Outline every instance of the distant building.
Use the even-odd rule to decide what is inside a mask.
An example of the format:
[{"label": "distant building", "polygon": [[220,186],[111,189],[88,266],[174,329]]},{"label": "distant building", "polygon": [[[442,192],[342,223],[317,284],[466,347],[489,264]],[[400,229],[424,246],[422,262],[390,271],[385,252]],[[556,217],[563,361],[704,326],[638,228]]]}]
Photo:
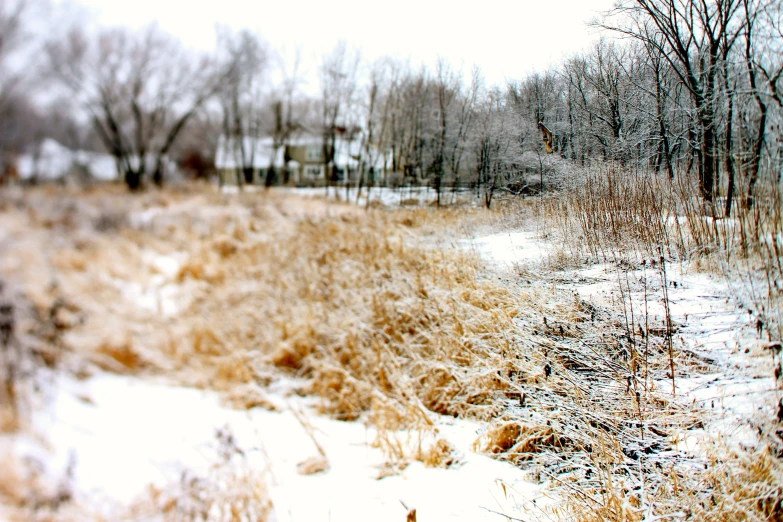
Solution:
[{"label": "distant building", "polygon": [[[71,183],[81,185],[97,182],[108,182],[123,180],[124,174],[118,167],[117,160],[111,154],[81,150],[73,150],[52,139],[47,138],[40,142],[30,153],[22,154],[16,158],[14,167],[20,180],[27,183],[44,183],[48,182]],[[170,160],[164,157],[163,164],[164,175],[171,176],[176,172],[176,165]],[[150,154],[145,159],[147,166],[147,172],[152,172],[155,165],[155,158]],[[138,167],[139,157],[130,157],[130,163],[134,168]]]},{"label": "distant building", "polygon": [[275,147],[273,137],[264,137],[255,139],[251,137],[244,137],[241,141],[221,135],[219,139],[215,159],[215,166],[223,183],[236,183],[239,176],[244,176],[243,168],[250,168],[251,183],[258,184],[264,181],[271,166],[277,178],[283,180],[286,166],[284,154],[285,150],[283,146]]},{"label": "distant building", "polygon": [[111,155],[88,151],[73,151],[54,140],[46,138],[30,153],[20,155],[16,160],[16,169],[21,180],[28,182],[63,182],[70,181],[81,184],[93,181],[111,181],[119,179],[116,161]]},{"label": "distant building", "polygon": [[[305,133],[291,139],[275,151],[272,137],[264,137],[256,139],[245,137],[241,144],[232,138],[220,137],[216,154],[216,167],[225,183],[235,183],[243,165],[252,166],[252,178],[254,183],[261,183],[266,173],[272,166],[278,183],[302,186],[324,186],[333,164],[327,162],[324,154],[323,137],[315,133]],[[337,135],[333,157],[337,182],[358,182],[363,167],[367,181],[378,183],[390,164],[390,154],[381,154],[375,149],[371,149],[369,156],[363,148],[360,138],[349,139],[342,135]],[[243,150],[245,155],[245,161],[241,162]]]}]

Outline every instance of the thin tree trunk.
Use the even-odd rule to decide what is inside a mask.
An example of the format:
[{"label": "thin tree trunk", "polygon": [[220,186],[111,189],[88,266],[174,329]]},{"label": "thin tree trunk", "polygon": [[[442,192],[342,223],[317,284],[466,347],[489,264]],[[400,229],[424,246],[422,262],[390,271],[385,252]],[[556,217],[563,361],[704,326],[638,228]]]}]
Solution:
[{"label": "thin tree trunk", "polygon": [[731,210],[735,186],[735,167],[733,159],[733,119],[734,101],[733,92],[729,84],[727,65],[724,61],[724,80],[729,99],[727,118],[727,124],[725,140],[726,169],[727,173],[726,200],[724,214],[727,219],[731,216]]},{"label": "thin tree trunk", "polygon": [[756,134],[752,145],[751,154],[748,166],[748,188],[746,200],[749,209],[754,203],[754,190],[760,168],[760,160],[765,138],[765,131],[768,108],[766,104],[760,95],[757,86],[756,70],[752,57],[752,24],[749,11],[748,1],[744,0],[744,4],[746,19],[748,26],[746,30],[745,60],[747,68],[749,81],[752,92],[760,113],[758,123]]}]

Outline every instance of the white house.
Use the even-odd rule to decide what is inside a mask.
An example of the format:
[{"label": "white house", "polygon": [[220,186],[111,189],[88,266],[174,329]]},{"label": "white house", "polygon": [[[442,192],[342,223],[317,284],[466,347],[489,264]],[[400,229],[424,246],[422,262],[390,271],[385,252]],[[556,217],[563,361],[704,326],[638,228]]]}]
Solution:
[{"label": "white house", "polygon": [[252,167],[253,183],[260,182],[265,176],[271,165],[280,173],[285,167],[285,147],[280,146],[275,149],[272,137],[255,138],[249,137],[244,137],[241,142],[232,138],[220,135],[215,158],[215,165],[224,182],[234,183],[244,166]]},{"label": "white house", "polygon": [[[256,139],[245,137],[241,143],[231,138],[220,137],[216,154],[216,165],[224,181],[234,183],[237,178],[237,173],[242,164],[241,160],[243,151],[246,165],[253,165],[253,180],[257,182],[272,165],[278,173],[278,180],[299,185],[319,185],[325,183],[328,166],[324,160],[323,151],[323,137],[315,133],[305,133],[288,140],[286,144],[274,150],[273,138],[265,137]],[[364,149],[360,136],[350,140],[339,134],[335,139],[334,165],[337,169],[338,181],[346,181],[357,182],[363,166],[366,173],[376,174],[390,170],[391,154],[382,154],[376,149],[371,149],[369,156]]]}]

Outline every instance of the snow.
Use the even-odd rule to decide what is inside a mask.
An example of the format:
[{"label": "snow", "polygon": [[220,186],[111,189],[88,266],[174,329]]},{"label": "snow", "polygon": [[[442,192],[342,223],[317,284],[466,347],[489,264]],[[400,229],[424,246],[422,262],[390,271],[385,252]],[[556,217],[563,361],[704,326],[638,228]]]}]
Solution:
[{"label": "snow", "polygon": [[484,259],[493,263],[502,268],[513,268],[522,263],[533,261],[540,261],[549,255],[550,248],[541,242],[537,241],[533,232],[523,230],[489,235],[467,240],[461,240],[460,244],[476,253]]},{"label": "snow", "polygon": [[49,138],[42,141],[35,154],[26,154],[19,157],[17,164],[21,179],[29,179],[37,175],[42,181],[50,181],[59,180],[67,176],[77,164],[83,166],[92,177],[101,181],[110,181],[118,179],[116,160],[110,155],[102,153],[80,150],[72,150]]},{"label": "snow", "polygon": [[142,261],[154,272],[151,276],[141,281],[134,281],[103,275],[110,283],[122,293],[123,297],[138,308],[144,310],[167,317],[174,316],[191,302],[191,298],[182,286],[174,280],[186,258],[186,254],[182,252],[163,254],[147,250],[142,253]]},{"label": "snow", "polygon": [[[458,469],[431,469],[414,462],[397,475],[377,479],[385,459],[380,450],[370,446],[375,434],[360,422],[343,422],[308,414],[300,398],[269,397],[282,408],[282,413],[258,409],[238,411],[224,407],[215,393],[114,375],[99,374],[83,382],[61,375],[54,382],[54,397],[47,408],[38,412],[33,422],[38,432],[47,434],[45,445],[28,438],[16,439],[15,452],[23,458],[31,457],[44,463],[50,476],[61,476],[72,457],[75,463],[74,484],[80,495],[109,508],[129,504],[143,494],[150,483],[161,487],[177,481],[184,470],[202,472],[218,459],[211,445],[217,429],[227,427],[254,468],[265,470],[277,521],[356,520],[400,521],[405,514],[400,502],[416,510],[422,520],[497,520],[497,516],[483,508],[512,515],[547,504],[538,487],[527,481],[524,472],[510,465],[470,452],[470,444],[478,436],[480,425],[446,418],[435,419],[441,435],[451,441],[463,455]],[[319,452],[296,416],[304,416],[330,465],[330,470],[310,476],[297,473],[297,464]]]},{"label": "snow", "polygon": [[[82,150],[72,150],[52,139],[48,138],[42,141],[34,153],[21,155],[17,161],[17,166],[21,179],[28,180],[36,176],[40,181],[56,181],[64,179],[78,169],[83,168],[86,173],[95,180],[107,182],[120,179],[116,160],[111,154]],[[169,176],[176,173],[176,163],[167,157],[161,158],[164,172]],[[153,172],[157,159],[152,154],[148,154],[145,158],[147,172]],[[139,156],[130,156],[128,160],[133,168],[139,168]]]},{"label": "snow", "polygon": [[[330,187],[328,196],[349,203],[355,203],[361,206],[367,205],[368,199],[373,203],[379,203],[387,207],[393,207],[417,205],[425,206],[434,202],[436,198],[435,191],[426,187],[403,187],[399,188],[381,187],[363,188],[359,194],[357,188],[351,187],[348,191],[348,197],[347,202],[345,187]],[[300,196],[309,197],[325,197],[327,193],[325,186],[315,188],[306,188],[288,189]]]},{"label": "snow", "polygon": [[[703,453],[706,442],[718,439],[752,447],[757,441],[753,420],[759,415],[768,417],[773,414],[771,396],[778,393],[768,358],[758,357],[759,343],[753,324],[755,318],[745,310],[739,309],[727,282],[713,275],[696,272],[689,263],[666,263],[666,273],[670,315],[682,348],[711,361],[714,370],[704,375],[693,369],[688,370],[688,377],[675,376],[676,401],[702,409],[708,421],[705,428],[672,435],[677,448]],[[530,265],[544,262],[553,249],[529,229],[472,238],[461,243],[462,247],[476,252],[494,268],[509,268],[523,262]],[[604,262],[584,268],[566,271],[558,276],[558,286],[570,288],[583,299],[607,307],[615,307],[620,299],[619,284],[627,285],[624,273],[621,277],[616,267]],[[651,322],[663,325],[665,314],[659,270],[649,266],[629,271],[630,301],[637,319],[644,313],[646,305]],[[655,382],[660,390],[671,391],[671,380]],[[643,280],[647,280],[648,298],[645,304]]]},{"label": "snow", "polygon": [[45,139],[41,144],[37,154],[32,155],[28,154],[20,156],[18,160],[18,168],[19,174],[22,179],[29,179],[37,175],[43,180],[54,180],[59,179],[67,175],[70,170],[73,163],[73,152],[67,148],[55,141],[50,139]]}]

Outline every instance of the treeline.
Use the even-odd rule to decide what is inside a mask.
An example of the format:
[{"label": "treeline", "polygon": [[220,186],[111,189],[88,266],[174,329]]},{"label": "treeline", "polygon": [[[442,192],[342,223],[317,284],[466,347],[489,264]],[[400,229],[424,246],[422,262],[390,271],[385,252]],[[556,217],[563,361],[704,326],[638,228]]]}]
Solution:
[{"label": "treeline", "polygon": [[[180,159],[196,150],[209,160],[220,134],[235,138],[271,138],[276,149],[305,132],[321,137],[327,181],[338,181],[334,144],[342,136],[361,143],[359,183],[379,183],[391,172],[409,182],[428,183],[440,193],[444,187],[468,183],[479,191],[488,206],[497,191],[517,193],[559,184],[575,167],[610,161],[624,168],[653,172],[673,178],[697,175],[700,194],[706,202],[719,202],[727,215],[737,197],[746,207],[771,184],[779,184],[782,161],[780,122],[783,108],[783,31],[781,3],[770,0],[627,0],[593,23],[604,31],[604,39],[553,68],[500,86],[485,85],[478,68],[466,74],[440,59],[434,68],[418,67],[390,58],[367,62],[344,43],[324,55],[318,69],[318,95],[307,95],[298,58],[277,56],[257,34],[221,32],[215,52],[201,54],[185,50],[177,40],[152,27],[140,32],[112,28],[91,34],[78,29],[42,43],[35,83],[65,94],[87,141],[100,144],[115,157],[130,189],[140,189],[148,180],[163,184],[162,160],[168,155]],[[0,0],[0,45],[6,46],[24,31],[26,0]],[[18,88],[22,80],[0,83],[0,112],[7,115],[25,101]],[[548,155],[542,142],[539,121],[552,133],[552,155]],[[0,143],[5,150],[20,146],[3,127]],[[243,171],[252,170],[253,155],[238,150]],[[237,147],[247,147],[247,139],[233,139]],[[0,66],[10,53],[0,48]],[[383,174],[371,167],[383,162]]]}]

